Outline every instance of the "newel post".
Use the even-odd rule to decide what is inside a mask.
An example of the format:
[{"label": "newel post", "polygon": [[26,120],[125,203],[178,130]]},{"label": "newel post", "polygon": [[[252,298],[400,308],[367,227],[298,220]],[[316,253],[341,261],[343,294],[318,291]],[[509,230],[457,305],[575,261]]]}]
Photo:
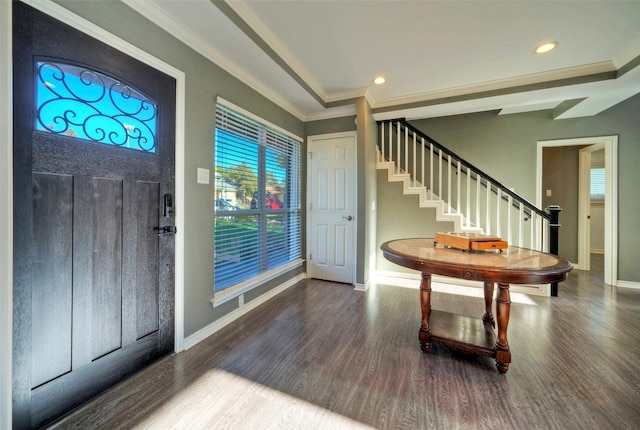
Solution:
[{"label": "newel post", "polygon": [[[555,205],[551,205],[545,209],[550,214],[549,229],[549,252],[554,255],[558,255],[559,241],[559,229],[561,225],[559,223],[559,214],[562,210],[559,206]],[[551,283],[551,296],[558,296],[558,283]]]}]

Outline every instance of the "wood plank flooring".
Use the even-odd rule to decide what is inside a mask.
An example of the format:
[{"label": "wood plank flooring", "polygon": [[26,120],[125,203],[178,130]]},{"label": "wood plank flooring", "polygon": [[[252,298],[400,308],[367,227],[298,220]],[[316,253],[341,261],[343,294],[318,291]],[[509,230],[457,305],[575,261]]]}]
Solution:
[{"label": "wood plank flooring", "polygon": [[[561,429],[638,429],[640,425],[640,291],[604,286],[596,259],[591,272],[573,271],[568,281],[560,284],[558,298],[512,295],[511,317],[508,332],[513,361],[506,376],[498,373],[492,359],[464,356],[435,345],[432,353],[422,353],[418,345],[419,303],[417,290],[377,284],[365,293],[354,291],[351,286],[312,280],[299,283],[187,351],[167,357],[51,427],[62,429],[134,428],[145,429]],[[433,292],[432,304],[435,309],[480,317],[484,306],[482,298]]]}]

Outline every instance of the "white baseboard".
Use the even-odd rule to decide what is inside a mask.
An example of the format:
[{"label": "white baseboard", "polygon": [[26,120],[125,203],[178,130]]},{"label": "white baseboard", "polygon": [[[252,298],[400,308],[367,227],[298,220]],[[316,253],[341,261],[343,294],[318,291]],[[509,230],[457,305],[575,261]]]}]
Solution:
[{"label": "white baseboard", "polygon": [[[412,288],[418,288],[420,283],[421,277],[420,273],[413,273],[386,271],[377,271],[376,276],[376,282]],[[529,284],[520,285],[512,284],[510,288],[510,292],[549,297],[550,295],[550,284],[534,285],[527,285]],[[436,275],[432,275],[432,280],[433,283],[475,288],[480,289],[484,289],[484,283],[480,281],[473,281]],[[433,285],[432,287],[434,291],[439,291]],[[444,288],[446,292],[450,292],[448,288]]]},{"label": "white baseboard", "polygon": [[361,283],[355,283],[354,286],[354,290],[356,291],[360,291],[364,292],[368,290],[372,281],[369,280],[363,284]]},{"label": "white baseboard", "polygon": [[640,289],[640,282],[624,281],[619,280],[616,282],[616,286],[618,287],[634,289]]},{"label": "white baseboard", "polygon": [[270,299],[299,282],[307,278],[307,273],[301,273],[280,285],[270,290],[259,297],[240,307],[184,339],[183,345],[184,350],[189,349],[226,326]]}]

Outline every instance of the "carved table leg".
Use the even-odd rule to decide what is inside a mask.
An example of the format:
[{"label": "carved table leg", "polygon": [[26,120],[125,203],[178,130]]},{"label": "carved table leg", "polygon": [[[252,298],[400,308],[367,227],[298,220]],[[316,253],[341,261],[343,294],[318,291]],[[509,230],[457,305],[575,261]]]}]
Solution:
[{"label": "carved table leg", "polygon": [[430,348],[430,334],[431,332],[429,324],[429,316],[431,308],[430,304],[431,296],[431,273],[422,273],[422,278],[420,288],[421,321],[419,332],[419,341],[422,352],[428,352]]},{"label": "carved table leg", "polygon": [[507,331],[509,319],[510,307],[510,299],[509,284],[499,283],[498,286],[498,295],[496,299],[496,310],[497,316],[498,334],[496,344],[496,365],[499,372],[503,373],[507,373],[511,359],[511,355],[507,339]]},{"label": "carved table leg", "polygon": [[484,284],[485,311],[483,315],[483,321],[490,322],[495,329],[495,322],[494,317],[492,311],[493,295],[494,289],[494,282],[485,281]]}]

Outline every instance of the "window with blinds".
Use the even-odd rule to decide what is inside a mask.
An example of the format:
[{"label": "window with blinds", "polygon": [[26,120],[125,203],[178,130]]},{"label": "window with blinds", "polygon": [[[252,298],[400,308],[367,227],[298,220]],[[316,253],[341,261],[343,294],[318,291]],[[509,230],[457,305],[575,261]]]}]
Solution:
[{"label": "window with blinds", "polygon": [[591,168],[590,175],[590,198],[593,200],[605,200],[605,168]]},{"label": "window with blinds", "polygon": [[227,102],[219,99],[216,106],[216,120],[214,153],[215,171],[214,288],[216,292],[229,289],[261,276],[276,268],[301,259],[300,154],[301,139]]}]

